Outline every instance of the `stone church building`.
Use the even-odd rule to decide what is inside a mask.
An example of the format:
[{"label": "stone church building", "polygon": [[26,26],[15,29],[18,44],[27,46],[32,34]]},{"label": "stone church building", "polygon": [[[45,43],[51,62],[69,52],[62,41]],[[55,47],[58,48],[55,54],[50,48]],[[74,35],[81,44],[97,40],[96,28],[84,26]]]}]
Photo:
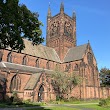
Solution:
[{"label": "stone church building", "polygon": [[[18,96],[24,100],[30,99],[32,101],[40,101],[40,100],[44,101],[55,100],[56,98],[56,94],[51,84],[51,79],[50,79],[45,75],[47,74],[51,74],[55,69],[57,66],[62,71],[70,73],[75,72],[73,73],[77,74],[82,77],[82,83],[79,85],[73,88],[72,92],[69,96],[74,97],[81,99],[91,99],[100,98],[103,96],[100,90],[101,90],[99,80],[99,75],[96,60],[90,44],[89,42],[85,44],[77,46],[76,29],[76,15],[73,11],[73,13],[72,17],[71,17],[64,13],[64,6],[61,2],[60,11],[57,15],[53,16],[51,16],[51,11],[49,6],[47,18],[47,27],[46,42],[46,46],[40,45],[35,45],[33,46],[31,42],[25,39],[24,38],[25,48],[21,53],[17,53],[16,51],[8,49],[1,49],[0,52],[0,84],[7,89],[0,90],[1,96],[0,94],[0,98],[2,98],[2,93],[5,92],[9,97],[12,95],[13,91],[17,91]],[[110,96],[110,91],[108,90],[109,91],[105,93],[106,98],[109,94]]]}]

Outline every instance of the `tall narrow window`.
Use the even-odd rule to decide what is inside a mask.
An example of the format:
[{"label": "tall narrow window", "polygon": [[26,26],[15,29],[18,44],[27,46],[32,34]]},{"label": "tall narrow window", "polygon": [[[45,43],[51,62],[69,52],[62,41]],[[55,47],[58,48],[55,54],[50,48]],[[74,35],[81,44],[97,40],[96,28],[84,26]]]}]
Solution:
[{"label": "tall narrow window", "polygon": [[42,84],[39,89],[38,96],[38,101],[43,101],[44,99],[44,88]]},{"label": "tall narrow window", "polygon": [[75,64],[74,71],[78,71],[78,64]]},{"label": "tall narrow window", "polygon": [[23,58],[22,65],[26,65],[27,63],[27,59],[25,55]]},{"label": "tall narrow window", "polygon": [[89,64],[93,64],[93,55],[90,53],[87,54],[88,62]]},{"label": "tall narrow window", "polygon": [[49,61],[47,61],[46,66],[47,69],[50,69],[49,65]]},{"label": "tall narrow window", "polygon": [[0,61],[1,63],[2,59],[3,54],[0,50]]},{"label": "tall narrow window", "polygon": [[7,62],[8,62],[12,63],[12,55],[10,51],[7,57]]},{"label": "tall narrow window", "polygon": [[34,66],[39,67],[39,59],[36,60],[36,65]]},{"label": "tall narrow window", "polygon": [[66,65],[65,72],[68,72],[69,71],[71,67],[71,63],[67,64]]},{"label": "tall narrow window", "polygon": [[21,85],[21,81],[19,76],[18,75],[14,75],[11,81],[11,83],[10,87],[11,91],[16,90],[20,90]]}]

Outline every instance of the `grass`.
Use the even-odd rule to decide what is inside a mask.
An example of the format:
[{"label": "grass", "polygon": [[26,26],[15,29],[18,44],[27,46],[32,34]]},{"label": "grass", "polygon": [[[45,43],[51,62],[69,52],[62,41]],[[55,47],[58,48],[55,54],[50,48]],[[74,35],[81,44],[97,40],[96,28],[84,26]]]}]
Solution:
[{"label": "grass", "polygon": [[79,110],[81,109],[74,108],[62,107],[48,107],[50,108],[46,107],[47,108],[43,107],[45,108],[38,108],[26,109],[29,110]]},{"label": "grass", "polygon": [[[77,105],[73,106],[74,108],[69,108],[72,106],[68,107],[70,106],[66,107],[65,106],[63,107],[64,106],[58,107],[55,106],[55,107],[40,108],[26,109],[29,110],[82,110],[82,108],[85,109],[83,108],[87,109],[100,110],[110,110],[110,106],[106,107],[101,107],[96,104],[92,105],[94,104],[91,104],[87,105],[81,105],[75,106]],[[79,108],[77,108],[77,107],[78,107]],[[75,107],[76,107],[76,108],[75,108]]]},{"label": "grass", "polygon": [[98,104],[89,104],[87,105],[79,105],[79,107],[84,108],[92,108],[94,110],[110,110],[110,106],[104,107],[99,106]]},{"label": "grass", "polygon": [[84,104],[89,103],[99,103],[99,100],[94,100],[82,101],[84,100],[80,101],[81,100],[69,101],[66,102],[62,100],[60,101],[51,101],[50,104],[79,104],[86,103]]},{"label": "grass", "polygon": [[[36,103],[37,104],[34,103],[30,104],[32,103],[28,104],[24,103],[24,104],[19,105],[12,103],[13,104],[7,103],[0,103],[0,108],[14,108],[18,107],[16,108],[21,107],[29,107],[40,106],[40,104]],[[42,103],[41,105],[43,105]]]},{"label": "grass", "polygon": [[[89,101],[73,101],[71,102],[57,101],[49,103],[45,104],[47,103],[36,103],[38,102],[34,103],[26,103],[26,102],[21,105],[16,105],[13,103],[10,105],[6,103],[0,103],[0,108],[11,108],[26,107],[30,107],[26,109],[29,110],[81,110],[85,108],[87,109],[100,110],[110,110],[110,105],[108,106],[106,106],[102,107],[98,105],[99,101],[100,100],[93,100]],[[53,105],[53,106],[51,105],[52,103]]]}]

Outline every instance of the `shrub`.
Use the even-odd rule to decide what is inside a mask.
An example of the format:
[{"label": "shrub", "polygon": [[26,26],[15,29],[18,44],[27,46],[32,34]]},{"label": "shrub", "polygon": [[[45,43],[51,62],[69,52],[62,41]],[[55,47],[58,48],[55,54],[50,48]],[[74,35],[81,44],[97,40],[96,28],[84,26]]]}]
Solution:
[{"label": "shrub", "polygon": [[70,97],[69,101],[79,101],[79,99],[75,97]]},{"label": "shrub", "polygon": [[106,98],[108,99],[101,99],[99,103],[99,106],[106,106],[110,105],[110,97]]},{"label": "shrub", "polygon": [[101,99],[99,103],[99,106],[107,106],[107,102],[106,99]]},{"label": "shrub", "polygon": [[74,97],[69,97],[71,98],[65,98],[64,101],[66,102],[70,102],[79,101],[79,99]]},{"label": "shrub", "polygon": [[60,101],[61,99],[57,94],[56,99],[56,101]]},{"label": "shrub", "polygon": [[31,102],[31,100],[29,99],[25,100],[22,101],[26,104],[30,104]]}]

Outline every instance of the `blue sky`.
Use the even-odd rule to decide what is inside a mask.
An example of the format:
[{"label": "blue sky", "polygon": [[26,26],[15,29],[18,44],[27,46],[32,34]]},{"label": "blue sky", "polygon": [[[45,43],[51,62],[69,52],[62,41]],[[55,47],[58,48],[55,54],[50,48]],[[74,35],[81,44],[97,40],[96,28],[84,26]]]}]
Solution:
[{"label": "blue sky", "polygon": [[110,68],[110,0],[20,0],[20,3],[22,3],[26,5],[28,9],[32,11],[33,12],[38,12],[39,14],[39,19],[44,25],[42,28],[43,33],[42,36],[45,37],[46,37],[46,22],[47,14],[49,3],[50,2],[51,11],[53,16],[59,13],[60,7],[61,2],[63,1],[64,3],[64,7],[65,13],[69,15],[70,16],[72,16],[72,12],[74,11],[76,12],[77,22],[77,29],[76,27],[77,33],[77,45],[81,45],[87,43],[89,39],[91,45],[94,52],[95,58],[96,56],[97,64],[99,69],[103,67],[105,67]]}]

